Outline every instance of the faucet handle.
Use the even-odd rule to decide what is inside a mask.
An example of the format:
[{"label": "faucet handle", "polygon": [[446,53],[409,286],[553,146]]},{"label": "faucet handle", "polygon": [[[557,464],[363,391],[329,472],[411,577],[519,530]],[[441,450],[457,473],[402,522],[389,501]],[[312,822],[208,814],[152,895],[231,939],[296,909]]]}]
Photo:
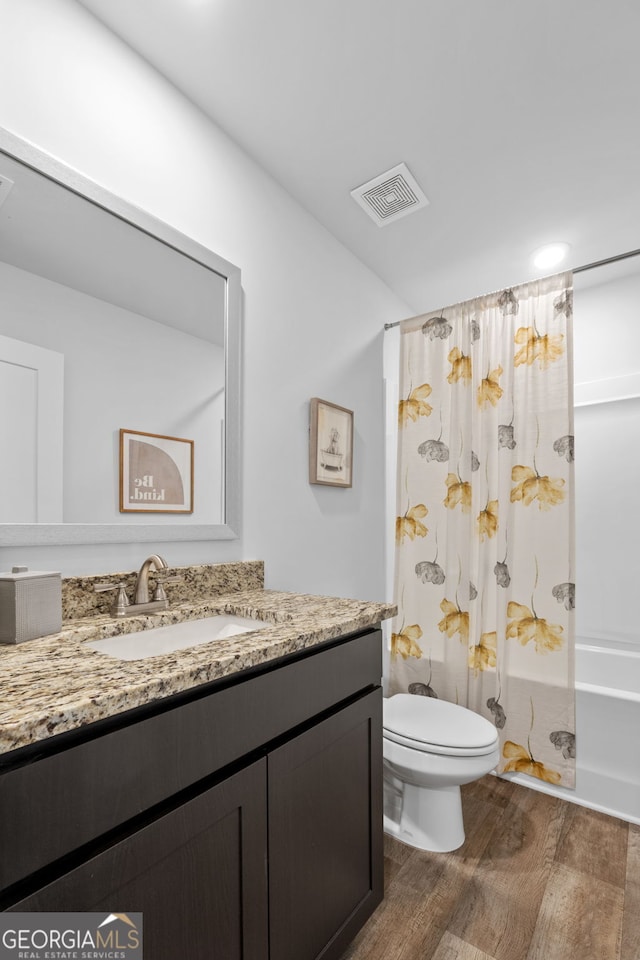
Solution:
[{"label": "faucet handle", "polygon": [[112,581],[102,581],[94,584],[94,592],[103,592],[111,590],[118,588],[119,584]]},{"label": "faucet handle", "polygon": [[153,600],[168,600],[163,586],[168,583],[174,583],[179,582],[183,579],[182,576],[175,574],[165,576],[156,573],[156,584],[153,596]]},{"label": "faucet handle", "polygon": [[117,582],[107,581],[95,583],[94,588],[94,592],[104,592],[112,590],[117,590],[118,594],[111,610],[112,615],[117,616],[124,616],[126,609],[129,605],[129,600],[126,593],[126,585],[124,581]]}]

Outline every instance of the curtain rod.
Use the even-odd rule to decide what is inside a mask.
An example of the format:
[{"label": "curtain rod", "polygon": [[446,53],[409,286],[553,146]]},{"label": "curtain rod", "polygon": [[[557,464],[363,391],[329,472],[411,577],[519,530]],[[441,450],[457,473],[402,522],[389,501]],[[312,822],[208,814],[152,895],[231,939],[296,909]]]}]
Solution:
[{"label": "curtain rod", "polygon": [[[597,261],[592,262],[584,265],[579,266],[567,272],[571,272],[574,274],[583,272],[640,255],[640,248]],[[400,325],[404,321],[398,321],[384,324],[385,331]]]}]

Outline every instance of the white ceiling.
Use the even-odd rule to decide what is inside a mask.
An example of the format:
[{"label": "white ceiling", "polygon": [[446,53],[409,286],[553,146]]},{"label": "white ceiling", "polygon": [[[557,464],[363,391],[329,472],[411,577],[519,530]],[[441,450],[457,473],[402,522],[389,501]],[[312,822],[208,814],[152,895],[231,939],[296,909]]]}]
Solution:
[{"label": "white ceiling", "polygon": [[[341,0],[78,0],[191,98],[291,194],[418,313],[535,276],[529,254],[543,243],[558,239],[571,243],[570,267],[640,247],[640,2],[627,0]],[[404,161],[430,198],[430,205],[380,229],[349,196],[351,189]]]}]

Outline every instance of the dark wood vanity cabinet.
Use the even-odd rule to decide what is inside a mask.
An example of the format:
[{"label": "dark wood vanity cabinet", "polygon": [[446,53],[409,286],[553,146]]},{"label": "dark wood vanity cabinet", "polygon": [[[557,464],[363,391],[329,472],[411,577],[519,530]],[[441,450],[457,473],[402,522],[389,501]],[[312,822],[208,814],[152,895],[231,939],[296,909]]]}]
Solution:
[{"label": "dark wood vanity cabinet", "polygon": [[150,960],[171,960],[186,956],[201,960],[336,960],[382,898],[382,744],[379,631],[372,630],[320,646],[307,653],[164,702],[162,711],[140,709],[92,733],[90,727],[67,737],[63,750],[17,751],[0,774],[0,876],[4,911],[74,911],[143,912],[145,955]]}]

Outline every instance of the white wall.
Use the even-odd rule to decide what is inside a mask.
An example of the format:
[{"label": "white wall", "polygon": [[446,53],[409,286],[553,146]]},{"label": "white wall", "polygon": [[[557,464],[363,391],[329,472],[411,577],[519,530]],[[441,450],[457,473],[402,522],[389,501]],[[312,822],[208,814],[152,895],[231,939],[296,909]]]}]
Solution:
[{"label": "white wall", "polygon": [[640,257],[616,266],[601,268],[575,277],[574,354],[576,398],[613,397],[635,392],[635,398],[576,406],[575,417],[576,483],[576,625],[579,638],[638,644],[640,633],[634,602],[640,579],[638,548],[640,541],[640,364]]},{"label": "white wall", "polygon": [[[408,315],[408,308],[332,237],[191,103],[72,0],[0,0],[3,46],[0,62],[0,124],[212,249],[241,268],[244,299],[243,444],[243,533],[238,541],[156,545],[172,564],[258,558],[266,561],[267,585],[273,588],[376,598],[384,594],[384,433],[381,364],[383,323]],[[307,401],[315,395],[355,410],[354,488],[349,491],[308,485],[307,479]],[[134,568],[150,550],[133,545],[65,548],[0,549],[0,569],[18,561],[71,574]]]},{"label": "white wall", "polygon": [[640,256],[574,276],[575,319],[574,326],[574,372],[576,385],[634,374],[640,372]]}]

